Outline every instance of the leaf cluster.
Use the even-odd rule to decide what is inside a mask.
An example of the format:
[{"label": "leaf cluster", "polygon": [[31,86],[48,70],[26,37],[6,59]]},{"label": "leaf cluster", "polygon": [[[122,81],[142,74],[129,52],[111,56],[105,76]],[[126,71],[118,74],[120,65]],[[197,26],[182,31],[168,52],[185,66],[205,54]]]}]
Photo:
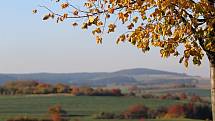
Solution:
[{"label": "leaf cluster", "polygon": [[[96,42],[101,45],[102,41],[102,35],[111,33],[121,29],[121,27],[125,27],[126,31],[127,32],[120,34],[116,42],[118,43],[123,42],[128,42],[145,52],[149,51],[151,47],[159,47],[161,56],[165,58],[171,56],[180,56],[180,63],[184,63],[187,68],[190,59],[192,59],[194,65],[200,65],[205,51],[206,53],[211,52],[215,53],[215,30],[214,32],[215,24],[215,10],[214,3],[208,0],[201,0],[197,1],[193,0],[85,0],[81,2],[83,6],[79,7],[75,6],[76,0],[57,0],[56,2],[60,7],[64,14],[59,14],[44,6],[42,7],[47,9],[49,13],[44,16],[43,20],[47,20],[51,18],[56,18],[57,22],[63,21],[68,19],[72,21],[72,26],[80,25],[82,29],[92,29],[92,33],[96,38]],[[37,9],[32,12],[37,14]],[[122,24],[120,25],[116,24],[117,22]],[[80,22],[76,21],[80,19]]]}]

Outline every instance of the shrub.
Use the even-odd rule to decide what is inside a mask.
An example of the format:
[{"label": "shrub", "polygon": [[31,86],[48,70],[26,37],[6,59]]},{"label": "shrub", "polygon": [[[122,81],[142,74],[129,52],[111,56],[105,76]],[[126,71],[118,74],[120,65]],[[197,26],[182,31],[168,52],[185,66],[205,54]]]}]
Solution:
[{"label": "shrub", "polygon": [[177,104],[175,105],[173,105],[169,107],[166,116],[165,114],[165,118],[175,118],[184,117],[185,115],[185,109],[183,105]]},{"label": "shrub", "polygon": [[126,111],[121,114],[117,114],[111,113],[102,112],[98,114],[95,115],[94,118],[99,119],[140,119],[140,121],[144,120],[145,119],[165,118],[184,118],[197,119],[201,119],[205,120],[208,119],[212,119],[212,113],[211,108],[209,104],[198,103],[198,104],[193,103],[189,103],[187,104],[178,104],[172,105],[168,107],[159,107],[156,109],[151,109],[143,105],[139,104],[133,105],[129,107]]},{"label": "shrub", "polygon": [[67,119],[65,117],[67,113],[66,111],[62,109],[60,105],[56,105],[51,107],[48,109],[48,111],[52,120],[55,121],[67,121]]},{"label": "shrub", "polygon": [[135,105],[133,105],[128,108],[127,111],[126,110],[123,114],[126,119],[137,119],[144,118],[148,118],[149,116],[148,117],[149,108],[143,105],[137,104]]}]

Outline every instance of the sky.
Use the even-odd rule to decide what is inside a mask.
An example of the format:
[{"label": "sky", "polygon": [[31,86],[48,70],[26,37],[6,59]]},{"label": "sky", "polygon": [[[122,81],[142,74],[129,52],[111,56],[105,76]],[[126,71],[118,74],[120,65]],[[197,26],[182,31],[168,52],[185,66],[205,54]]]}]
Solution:
[{"label": "sky", "polygon": [[205,57],[201,66],[194,66],[190,64],[189,68],[185,68],[182,64],[178,64],[179,58],[171,57],[167,59],[163,59],[160,57],[159,50],[154,48],[148,53],[143,53],[139,50],[128,43],[122,43],[118,45],[114,42],[120,33],[111,34],[105,37],[102,45],[97,45],[90,31],[83,31],[77,27],[73,28],[70,24],[69,21],[58,25],[55,21],[42,21],[42,16],[46,11],[43,9],[39,9],[39,14],[35,15],[32,14],[32,10],[40,5],[47,4],[42,0],[9,0],[11,1],[5,0],[0,3],[0,13],[1,17],[0,22],[0,73],[27,73],[48,72],[61,73],[84,72],[96,72],[105,71],[109,72],[122,69],[137,68],[147,68],[163,70],[175,72],[184,73],[191,75],[206,77],[209,77],[209,66],[207,58]]}]

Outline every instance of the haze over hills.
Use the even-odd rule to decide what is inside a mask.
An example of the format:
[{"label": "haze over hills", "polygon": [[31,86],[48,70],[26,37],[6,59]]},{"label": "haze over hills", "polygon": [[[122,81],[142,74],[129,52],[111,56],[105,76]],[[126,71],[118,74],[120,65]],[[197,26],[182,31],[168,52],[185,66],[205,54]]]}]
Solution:
[{"label": "haze over hills", "polygon": [[40,73],[20,74],[0,74],[0,84],[7,82],[5,81],[16,80],[34,80],[49,83],[60,83],[58,82],[64,83],[77,85],[84,86],[82,85],[95,86],[103,86],[110,85],[115,84],[113,85],[138,84],[165,84],[169,83],[186,84],[198,83],[203,78],[190,76],[182,73],[177,73],[158,70],[142,68],[136,68],[134,69],[126,69],[118,71],[112,72],[104,72],[84,73]]}]

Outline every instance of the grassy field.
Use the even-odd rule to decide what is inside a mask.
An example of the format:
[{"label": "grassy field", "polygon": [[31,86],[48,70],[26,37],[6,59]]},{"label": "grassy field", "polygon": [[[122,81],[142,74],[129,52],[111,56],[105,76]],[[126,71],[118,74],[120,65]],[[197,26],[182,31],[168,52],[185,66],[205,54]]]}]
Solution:
[{"label": "grassy field", "polygon": [[210,89],[206,89],[196,88],[178,88],[174,89],[164,89],[158,90],[152,93],[159,94],[157,93],[161,94],[172,93],[172,94],[179,93],[183,93],[183,92],[191,96],[195,94],[196,95],[200,96],[201,97],[210,97]]},{"label": "grassy field", "polygon": [[[186,119],[146,119],[143,121],[203,121],[201,120],[187,119]],[[124,120],[114,119],[109,120],[111,119],[103,120],[99,119],[95,120],[97,119],[87,118],[81,118],[81,121],[140,121],[138,120],[133,120],[135,119],[131,120],[125,120],[123,119]]]},{"label": "grassy field", "polygon": [[[3,121],[11,117],[18,116],[24,116],[41,117],[46,117],[47,113],[48,107],[58,104],[62,106],[71,116],[72,114],[72,119],[76,118],[80,118],[81,120],[82,121],[97,121],[94,119],[92,119],[92,115],[101,112],[112,112],[119,113],[125,110],[129,106],[135,104],[143,104],[149,107],[154,108],[161,106],[166,106],[177,103],[185,103],[181,101],[168,100],[148,99],[144,99],[136,97],[96,97],[82,96],[78,97],[68,96],[0,96],[0,121]],[[180,119],[180,121],[198,121],[196,120],[186,120]],[[148,121],[164,121],[162,120],[145,120]],[[175,120],[163,120],[166,121],[177,121]],[[98,120],[101,121],[109,121],[107,120]],[[131,121],[131,120],[122,120],[125,121]],[[111,120],[114,121],[119,121],[117,120]],[[133,120],[132,121],[136,121],[137,120]]]}]

